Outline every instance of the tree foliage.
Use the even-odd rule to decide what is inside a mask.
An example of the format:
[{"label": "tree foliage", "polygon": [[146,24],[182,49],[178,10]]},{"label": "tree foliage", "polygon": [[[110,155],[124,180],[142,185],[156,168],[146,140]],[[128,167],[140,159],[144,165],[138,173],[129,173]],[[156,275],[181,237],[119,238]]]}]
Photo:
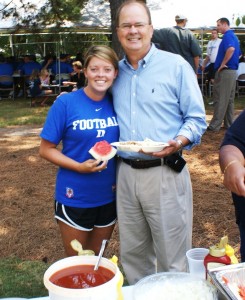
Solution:
[{"label": "tree foliage", "polygon": [[20,27],[32,27],[36,28],[51,25],[53,25],[58,28],[65,23],[63,22],[70,21],[75,22],[81,20],[81,11],[89,0],[47,0],[41,4],[36,1],[31,2],[23,0],[18,1],[18,5],[15,5],[13,0],[8,5],[2,4],[3,7],[1,11],[2,17],[4,19],[10,19],[14,22]]}]

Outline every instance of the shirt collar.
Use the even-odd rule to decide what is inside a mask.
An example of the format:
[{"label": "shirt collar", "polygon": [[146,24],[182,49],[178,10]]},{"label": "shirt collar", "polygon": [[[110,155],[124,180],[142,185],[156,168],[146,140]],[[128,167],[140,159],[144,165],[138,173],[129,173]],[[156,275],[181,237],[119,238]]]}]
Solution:
[{"label": "shirt collar", "polygon": [[[157,48],[156,47],[152,42],[151,47],[149,51],[144,58],[139,61],[139,65],[145,67],[149,61],[152,55],[156,52],[157,52]],[[131,65],[126,56],[126,54],[123,59],[124,64],[125,64],[131,67]]]}]

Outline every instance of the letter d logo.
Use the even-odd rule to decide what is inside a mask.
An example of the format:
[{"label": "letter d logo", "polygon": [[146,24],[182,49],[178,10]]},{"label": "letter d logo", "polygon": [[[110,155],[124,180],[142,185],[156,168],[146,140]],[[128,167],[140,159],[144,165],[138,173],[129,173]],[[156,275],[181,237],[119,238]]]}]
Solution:
[{"label": "letter d logo", "polygon": [[95,137],[103,137],[105,134],[105,130],[97,130],[97,136]]}]

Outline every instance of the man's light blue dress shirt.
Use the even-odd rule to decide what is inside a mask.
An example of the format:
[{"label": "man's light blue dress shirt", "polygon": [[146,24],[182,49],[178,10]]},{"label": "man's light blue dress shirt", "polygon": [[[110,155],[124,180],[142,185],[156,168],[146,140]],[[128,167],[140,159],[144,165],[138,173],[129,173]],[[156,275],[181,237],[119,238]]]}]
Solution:
[{"label": "man's light blue dress shirt", "polygon": [[[190,140],[190,144],[184,148],[189,150],[195,145],[201,143],[201,136],[207,128],[205,110],[202,95],[197,80],[196,76],[190,64],[179,55],[174,54],[157,49],[153,44],[149,52],[143,59],[139,61],[137,70],[134,69],[125,58],[120,61],[119,68],[119,74],[112,88],[114,105],[120,130],[120,141],[141,141],[147,138],[156,141],[167,142],[179,135],[183,135]],[[119,152],[118,153],[122,158],[139,159],[151,159],[150,156],[134,152]]]}]

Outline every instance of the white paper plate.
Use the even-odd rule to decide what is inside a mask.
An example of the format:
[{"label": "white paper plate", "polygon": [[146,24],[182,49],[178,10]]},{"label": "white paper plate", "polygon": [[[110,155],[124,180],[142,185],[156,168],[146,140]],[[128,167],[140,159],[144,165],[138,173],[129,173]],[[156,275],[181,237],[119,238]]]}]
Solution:
[{"label": "white paper plate", "polygon": [[132,152],[138,152],[141,150],[146,153],[156,152],[160,151],[170,145],[167,143],[157,142],[151,141],[150,143],[145,141],[129,141],[127,142],[117,142],[111,143],[111,145],[117,147],[117,150],[121,151]]}]

